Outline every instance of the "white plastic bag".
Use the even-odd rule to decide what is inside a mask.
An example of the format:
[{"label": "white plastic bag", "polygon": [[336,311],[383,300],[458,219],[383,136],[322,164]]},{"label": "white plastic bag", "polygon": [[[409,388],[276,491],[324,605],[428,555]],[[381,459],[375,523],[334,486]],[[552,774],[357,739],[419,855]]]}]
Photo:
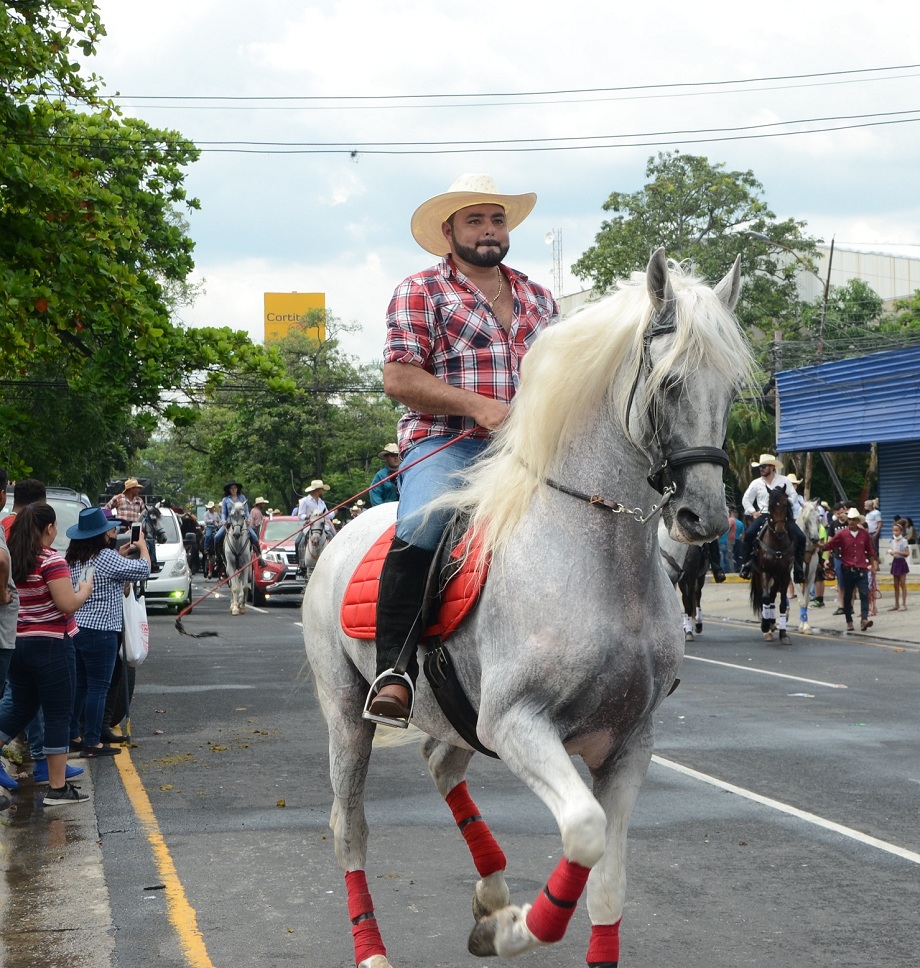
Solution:
[{"label": "white plastic bag", "polygon": [[137,667],[146,659],[149,649],[149,628],[144,595],[136,598],[133,589],[123,599],[124,627],[124,641],[126,658],[129,665]]}]

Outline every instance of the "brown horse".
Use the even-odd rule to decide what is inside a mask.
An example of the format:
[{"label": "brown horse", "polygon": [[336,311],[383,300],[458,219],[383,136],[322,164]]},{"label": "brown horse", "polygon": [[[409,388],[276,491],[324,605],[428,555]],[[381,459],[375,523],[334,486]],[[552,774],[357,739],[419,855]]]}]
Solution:
[{"label": "brown horse", "polygon": [[[784,486],[769,488],[769,501],[766,521],[758,536],[751,583],[751,603],[755,614],[761,616],[761,629],[765,641],[772,641],[774,631],[778,629],[780,642],[786,644],[790,641],[787,632],[788,589],[790,584],[794,558],[795,543],[788,526],[790,506]],[[777,595],[779,595],[779,615],[777,621],[776,604]]]}]

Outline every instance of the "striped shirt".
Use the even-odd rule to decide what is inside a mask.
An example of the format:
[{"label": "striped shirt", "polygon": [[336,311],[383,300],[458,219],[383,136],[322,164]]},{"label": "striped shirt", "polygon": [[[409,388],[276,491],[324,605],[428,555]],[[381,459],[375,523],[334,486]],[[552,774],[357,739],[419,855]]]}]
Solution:
[{"label": "striped shirt", "polygon": [[17,585],[20,597],[20,603],[17,626],[17,637],[42,637],[62,639],[77,632],[77,625],[73,616],[63,614],[53,602],[48,583],[62,578],[71,579],[70,569],[60,554],[52,548],[43,548],[39,555],[35,568],[28,576],[25,583]]},{"label": "striped shirt", "polygon": [[[537,336],[559,312],[551,293],[545,288],[529,281],[525,274],[503,265],[513,297],[513,321],[508,334],[495,316],[484,294],[464,275],[458,271],[449,255],[435,266],[407,278],[397,288],[389,304],[384,361],[414,364],[447,383],[508,404],[519,386],[521,361]],[[414,443],[429,436],[453,436],[477,426],[470,417],[424,414],[410,411],[400,418],[398,432],[401,454]],[[482,427],[474,436],[488,437],[489,431]]]},{"label": "striped shirt", "polygon": [[86,628],[111,631],[120,631],[123,625],[123,589],[126,582],[140,581],[149,577],[149,566],[146,560],[126,558],[112,549],[108,548],[99,551],[89,562],[71,562],[70,574],[75,586],[86,566],[91,565],[94,569],[92,594],[74,616],[80,629]]}]

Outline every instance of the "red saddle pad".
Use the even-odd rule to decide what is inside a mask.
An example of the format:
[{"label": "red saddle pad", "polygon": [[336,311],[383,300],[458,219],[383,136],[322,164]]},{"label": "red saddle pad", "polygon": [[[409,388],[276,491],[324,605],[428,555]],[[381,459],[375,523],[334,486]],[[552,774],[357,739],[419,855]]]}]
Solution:
[{"label": "red saddle pad", "polygon": [[[384,560],[390,548],[395,531],[394,524],[382,534],[367,552],[355,570],[343,596],[340,612],[342,630],[350,637],[361,639],[373,639],[376,635],[376,609],[380,576]],[[438,636],[445,638],[454,632],[476,603],[488,572],[488,560],[480,572],[477,565],[481,556],[475,536],[468,533],[451,551],[451,558],[460,560],[469,546],[470,552],[455,575],[451,578],[442,594],[438,620],[424,632],[424,637]]]}]

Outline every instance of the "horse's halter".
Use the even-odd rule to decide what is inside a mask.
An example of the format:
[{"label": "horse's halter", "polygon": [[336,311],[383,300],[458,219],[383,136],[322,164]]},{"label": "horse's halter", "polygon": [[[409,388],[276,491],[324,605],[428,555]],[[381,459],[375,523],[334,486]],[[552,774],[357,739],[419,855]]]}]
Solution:
[{"label": "horse's halter", "polygon": [[[654,416],[651,422],[653,442],[660,456],[657,461],[651,460],[647,480],[649,485],[666,497],[662,507],[676,491],[677,487],[672,474],[672,470],[685,465],[700,463],[715,463],[726,469],[729,465],[729,455],[720,447],[703,446],[678,449],[668,452],[661,440],[660,424],[657,405],[651,408]],[[673,298],[666,302],[661,310],[653,315],[643,337],[642,351],[636,376],[629,394],[625,413],[627,423],[640,378],[651,374],[653,367],[651,356],[651,344],[654,337],[676,333],[677,324],[676,313],[677,301]],[[640,451],[644,449],[635,441],[634,443]]]}]

